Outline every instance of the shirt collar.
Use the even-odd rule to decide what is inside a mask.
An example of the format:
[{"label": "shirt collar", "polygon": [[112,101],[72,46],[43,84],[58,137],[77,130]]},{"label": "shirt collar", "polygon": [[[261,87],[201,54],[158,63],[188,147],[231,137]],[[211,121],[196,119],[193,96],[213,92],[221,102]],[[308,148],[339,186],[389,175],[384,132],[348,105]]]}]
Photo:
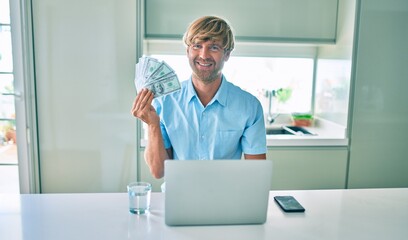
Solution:
[{"label": "shirt collar", "polygon": [[187,94],[186,98],[189,103],[193,97],[196,97],[198,100],[198,97],[192,83],[192,79],[190,76],[190,78],[187,85]]},{"label": "shirt collar", "polygon": [[[211,104],[216,101],[220,103],[223,107],[224,106],[227,104],[227,98],[228,92],[227,83],[225,78],[224,75],[222,75],[221,84],[217,92],[213,98],[208,105],[212,105]],[[193,85],[191,77],[190,78],[187,89],[187,99],[189,103],[193,97],[194,97],[198,99],[198,97]]]}]

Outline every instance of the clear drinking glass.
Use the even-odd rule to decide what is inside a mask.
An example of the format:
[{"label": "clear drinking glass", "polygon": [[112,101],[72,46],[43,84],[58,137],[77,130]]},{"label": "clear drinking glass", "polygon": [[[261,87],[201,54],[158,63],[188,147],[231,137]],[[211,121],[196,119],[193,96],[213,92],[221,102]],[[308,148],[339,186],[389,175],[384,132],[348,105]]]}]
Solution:
[{"label": "clear drinking glass", "polygon": [[144,182],[133,182],[127,185],[127,187],[129,199],[129,210],[131,213],[138,214],[143,214],[150,209],[150,200],[151,190],[152,188],[150,183]]}]

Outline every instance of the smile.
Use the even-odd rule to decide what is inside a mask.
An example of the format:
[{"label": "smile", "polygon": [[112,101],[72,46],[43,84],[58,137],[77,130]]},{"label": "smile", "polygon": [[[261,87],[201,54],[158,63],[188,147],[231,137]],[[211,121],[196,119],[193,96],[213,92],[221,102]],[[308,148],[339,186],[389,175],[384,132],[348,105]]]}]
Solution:
[{"label": "smile", "polygon": [[212,66],[212,63],[206,63],[196,62],[197,64],[204,67],[208,67]]}]

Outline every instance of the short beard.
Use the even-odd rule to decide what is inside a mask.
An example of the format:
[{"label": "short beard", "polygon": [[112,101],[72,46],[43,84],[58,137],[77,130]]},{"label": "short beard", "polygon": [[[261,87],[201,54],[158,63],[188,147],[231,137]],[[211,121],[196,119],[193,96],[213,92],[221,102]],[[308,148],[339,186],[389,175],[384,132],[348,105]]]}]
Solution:
[{"label": "short beard", "polygon": [[220,78],[222,74],[221,71],[222,67],[224,66],[221,66],[221,68],[215,68],[214,71],[208,72],[210,71],[200,71],[196,68],[195,63],[195,61],[189,62],[191,68],[193,72],[193,77],[197,78],[199,80],[203,83],[205,84],[209,84],[215,81]]},{"label": "short beard", "polygon": [[216,72],[212,72],[209,74],[208,74],[205,72],[201,72],[194,69],[193,72],[193,76],[198,79],[205,84],[209,84],[215,81],[220,77],[221,73]]}]

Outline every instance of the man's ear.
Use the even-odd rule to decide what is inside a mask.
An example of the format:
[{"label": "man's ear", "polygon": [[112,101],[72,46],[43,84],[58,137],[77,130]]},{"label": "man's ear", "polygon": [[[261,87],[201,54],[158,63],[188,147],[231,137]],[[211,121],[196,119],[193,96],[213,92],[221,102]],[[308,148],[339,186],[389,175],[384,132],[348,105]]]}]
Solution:
[{"label": "man's ear", "polygon": [[224,60],[226,63],[229,59],[231,51],[230,52],[229,50],[225,52],[224,56]]}]

